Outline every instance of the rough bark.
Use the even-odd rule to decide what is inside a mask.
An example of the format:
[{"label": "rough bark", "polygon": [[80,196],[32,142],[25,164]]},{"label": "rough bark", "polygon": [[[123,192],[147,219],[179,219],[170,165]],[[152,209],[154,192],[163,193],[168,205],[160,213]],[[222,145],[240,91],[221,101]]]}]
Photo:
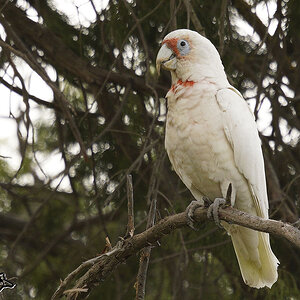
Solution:
[{"label": "rough bark", "polygon": [[[137,234],[131,238],[119,241],[115,247],[109,252],[98,257],[93,260],[93,264],[89,270],[81,277],[77,281],[76,285],[71,289],[67,291],[68,299],[84,299],[88,294],[92,287],[101,283],[112,273],[119,264],[124,262],[131,256],[143,248],[147,246],[153,245],[162,238],[177,229],[187,225],[186,213],[185,212],[167,217],[158,222],[157,224],[141,233]],[[219,211],[219,218],[222,220],[260,231],[267,232],[286,239],[299,248],[300,248],[300,230],[293,226],[283,222],[270,219],[266,220],[259,217],[250,215],[244,212],[229,207]],[[207,209],[197,209],[195,212],[195,221],[199,222],[203,222],[207,221]],[[53,296],[52,300],[58,299],[64,292],[66,286],[69,282],[64,280]]]}]

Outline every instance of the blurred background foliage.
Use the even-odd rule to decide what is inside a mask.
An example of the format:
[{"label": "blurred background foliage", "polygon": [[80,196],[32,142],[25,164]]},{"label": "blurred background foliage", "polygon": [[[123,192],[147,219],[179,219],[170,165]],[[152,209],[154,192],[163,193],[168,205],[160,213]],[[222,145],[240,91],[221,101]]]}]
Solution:
[{"label": "blurred background foliage", "polygon": [[[265,158],[271,218],[294,222],[299,219],[300,173],[299,147],[300,81],[300,2],[296,0],[223,0],[217,1],[201,0],[139,1],[135,0],[109,1],[0,0],[1,16],[0,83],[19,99],[1,97],[3,102],[19,101],[20,105],[7,115],[15,124],[15,135],[1,143],[8,144],[15,139],[15,155],[10,158],[0,152],[0,268],[18,287],[0,293],[3,299],[50,299],[60,281],[85,260],[95,256],[104,250],[106,235],[114,245],[119,237],[125,235],[127,220],[126,175],[133,174],[136,233],[145,229],[151,199],[157,198],[156,220],[185,209],[192,197],[172,170],[164,149],[164,129],[167,106],[164,97],[170,86],[169,74],[164,71],[159,79],[155,69],[155,58],[163,37],[175,28],[190,28],[203,34],[211,40],[220,52],[229,80],[244,96],[255,113],[260,131]],[[197,232],[187,229],[179,230],[161,240],[161,246],[152,250],[146,285],[146,299],[300,299],[300,251],[288,242],[272,236],[272,247],[280,261],[278,281],[272,289],[253,290],[243,283],[230,239],[223,230],[217,229],[213,223],[206,223]],[[139,260],[137,256],[131,258],[90,294],[89,299],[133,299]],[[31,93],[29,74],[38,74],[46,83],[35,93]],[[50,97],[45,97],[47,84],[51,89]]]}]

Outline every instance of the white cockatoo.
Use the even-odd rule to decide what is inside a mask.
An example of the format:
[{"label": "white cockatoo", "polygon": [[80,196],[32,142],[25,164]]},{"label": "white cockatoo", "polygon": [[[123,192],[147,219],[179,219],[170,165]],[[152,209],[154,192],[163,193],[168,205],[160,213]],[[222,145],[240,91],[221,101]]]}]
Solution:
[{"label": "white cockatoo", "polygon": [[[225,198],[230,183],[232,189],[230,198],[232,206],[242,211],[268,219],[268,202],[265,177],[264,164],[260,141],[254,117],[249,107],[239,92],[229,84],[219,54],[213,44],[206,38],[194,31],[183,29],[170,32],[164,39],[156,60],[158,73],[161,67],[171,72],[172,86],[166,96],[168,101],[168,109],[165,142],[167,152],[174,169],[184,183],[198,201],[202,201],[204,196],[210,199]],[[222,224],[231,237],[244,282],[251,287],[261,288],[266,286],[270,288],[278,279],[277,268],[279,261],[273,253],[270,246],[269,234],[255,231],[247,228],[222,222]]]}]

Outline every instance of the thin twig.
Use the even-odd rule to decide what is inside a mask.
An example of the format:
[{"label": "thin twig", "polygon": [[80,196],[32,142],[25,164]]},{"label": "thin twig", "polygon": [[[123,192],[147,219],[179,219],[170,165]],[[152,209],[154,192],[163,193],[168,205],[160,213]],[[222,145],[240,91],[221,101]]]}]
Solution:
[{"label": "thin twig", "polygon": [[[148,268],[150,259],[151,251],[152,246],[147,246],[141,250],[139,268],[137,276],[137,280],[135,284],[136,294],[136,300],[142,300],[145,298],[145,294],[146,282]],[[157,199],[153,197],[151,204],[148,219],[147,225],[147,229],[148,229],[154,225],[155,216]]]},{"label": "thin twig", "polygon": [[171,0],[170,3],[170,8],[171,22],[170,29],[173,30],[177,29],[177,25],[176,14],[176,4],[175,0]]},{"label": "thin twig", "polygon": [[186,5],[186,3],[185,3],[187,15],[187,29],[190,29],[190,5]]},{"label": "thin twig", "polygon": [[115,114],[107,125],[101,132],[101,133],[94,138],[90,144],[92,145],[93,144],[100,141],[105,134],[110,130],[119,118],[119,117],[123,111],[124,108],[126,103],[127,103],[128,97],[131,90],[131,83],[128,83],[125,90],[123,97],[122,102],[119,108]]},{"label": "thin twig", "polygon": [[205,36],[205,31],[199,19],[198,18],[196,13],[191,3],[190,4],[190,0],[183,0],[185,6],[188,11],[192,22],[197,32],[198,32],[202,35]]},{"label": "thin twig", "polygon": [[225,20],[228,4],[228,0],[222,0],[220,17],[219,20],[219,28],[218,32],[219,36],[219,52],[221,57],[223,56],[224,46],[225,28]]},{"label": "thin twig", "polygon": [[[108,205],[110,203],[117,193],[120,187],[125,183],[127,174],[129,174],[136,168],[140,161],[141,160],[143,159],[145,153],[146,153],[152,149],[159,141],[159,139],[157,139],[145,148],[145,149],[141,151],[139,155],[136,159],[130,166],[126,171],[119,181],[118,187],[114,190],[114,192],[107,197],[104,202],[104,206]],[[97,202],[97,198],[93,200]]]},{"label": "thin twig", "polygon": [[55,299],[59,299],[63,293],[64,295],[64,293],[69,290],[62,291],[75,277],[78,274],[85,268],[92,265],[98,260],[100,259],[100,256],[93,258],[88,260],[84,262],[67,276],[60,284],[58,288],[55,292],[51,298],[51,300]]},{"label": "thin twig", "polygon": [[133,175],[129,174],[127,176],[127,190],[128,208],[128,219],[127,230],[125,236],[125,238],[132,237],[134,234],[135,227],[134,226],[134,209],[133,190],[132,176]]},{"label": "thin twig", "polygon": [[[150,181],[149,187],[148,198],[152,198],[149,212],[148,217],[146,229],[151,228],[155,223],[156,210],[157,202],[157,198],[159,179],[159,170],[161,165],[164,158],[164,152],[161,148],[160,151],[159,156],[155,164]],[[147,274],[150,258],[151,253],[152,245],[150,245],[144,248],[143,248],[140,255],[140,259],[139,268],[137,276],[137,280],[135,284],[136,294],[136,300],[142,300],[145,298],[146,282]]]},{"label": "thin twig", "polygon": [[145,298],[145,294],[146,280],[149,263],[151,251],[151,246],[150,246],[143,248],[141,251],[140,258],[139,269],[137,277],[137,280],[134,286],[136,290],[136,300],[142,300]]},{"label": "thin twig", "polygon": [[52,90],[54,94],[57,98],[59,100],[59,104],[66,117],[69,122],[69,125],[74,137],[80,145],[82,155],[87,159],[86,148],[83,141],[79,130],[72,116],[71,112],[72,108],[63,93],[59,89],[52,81],[45,70],[39,64],[35,59],[31,53],[22,41],[20,37],[16,34],[10,25],[6,22],[4,18],[0,16],[1,21],[4,26],[11,36],[15,43],[19,46],[22,51],[17,50],[13,47],[12,47],[0,38],[0,45],[11,52],[25,60],[25,61],[45,82]]},{"label": "thin twig", "polygon": [[170,27],[170,26],[173,21],[173,16],[176,16],[178,12],[181,7],[182,3],[182,0],[180,0],[176,8],[173,12],[173,13],[170,17],[167,24],[165,26],[164,30],[162,31],[160,36],[163,37],[164,37],[169,30],[173,30]]}]

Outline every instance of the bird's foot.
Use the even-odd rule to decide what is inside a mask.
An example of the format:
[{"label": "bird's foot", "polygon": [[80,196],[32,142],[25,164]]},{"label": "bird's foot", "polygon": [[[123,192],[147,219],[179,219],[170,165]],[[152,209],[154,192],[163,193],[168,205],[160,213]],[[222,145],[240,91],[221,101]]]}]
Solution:
[{"label": "bird's foot", "polygon": [[[197,229],[194,225],[195,221],[194,216],[195,211],[197,208],[201,208],[208,207],[211,202],[208,198],[204,197],[203,198],[202,200],[197,200],[191,201],[191,202],[186,209],[185,214],[186,212],[187,225],[193,229],[193,230],[197,231],[200,229]],[[209,201],[209,204],[206,203]]]},{"label": "bird's foot", "polygon": [[213,218],[215,222],[218,227],[223,228],[220,224],[219,215],[219,211],[220,207],[224,207],[226,203],[226,200],[223,198],[216,198],[213,202],[208,208],[207,213],[207,217],[210,218],[208,219]]},{"label": "bird's foot", "polygon": [[220,207],[226,207],[231,206],[231,199],[232,189],[232,185],[233,184],[229,183],[225,199],[223,198],[216,198],[215,201],[211,204],[210,205],[207,210],[207,217],[208,219],[213,218],[218,227],[223,228],[221,224],[220,225],[219,212]]},{"label": "bird's foot", "polygon": [[232,184],[230,183],[227,190],[226,196],[225,200],[224,198],[216,198],[213,202],[213,203],[209,205],[207,212],[207,217],[209,218],[213,218],[215,222],[218,227],[223,228],[220,223],[219,216],[219,211],[220,207],[226,207],[231,206],[231,200],[232,188]]}]

